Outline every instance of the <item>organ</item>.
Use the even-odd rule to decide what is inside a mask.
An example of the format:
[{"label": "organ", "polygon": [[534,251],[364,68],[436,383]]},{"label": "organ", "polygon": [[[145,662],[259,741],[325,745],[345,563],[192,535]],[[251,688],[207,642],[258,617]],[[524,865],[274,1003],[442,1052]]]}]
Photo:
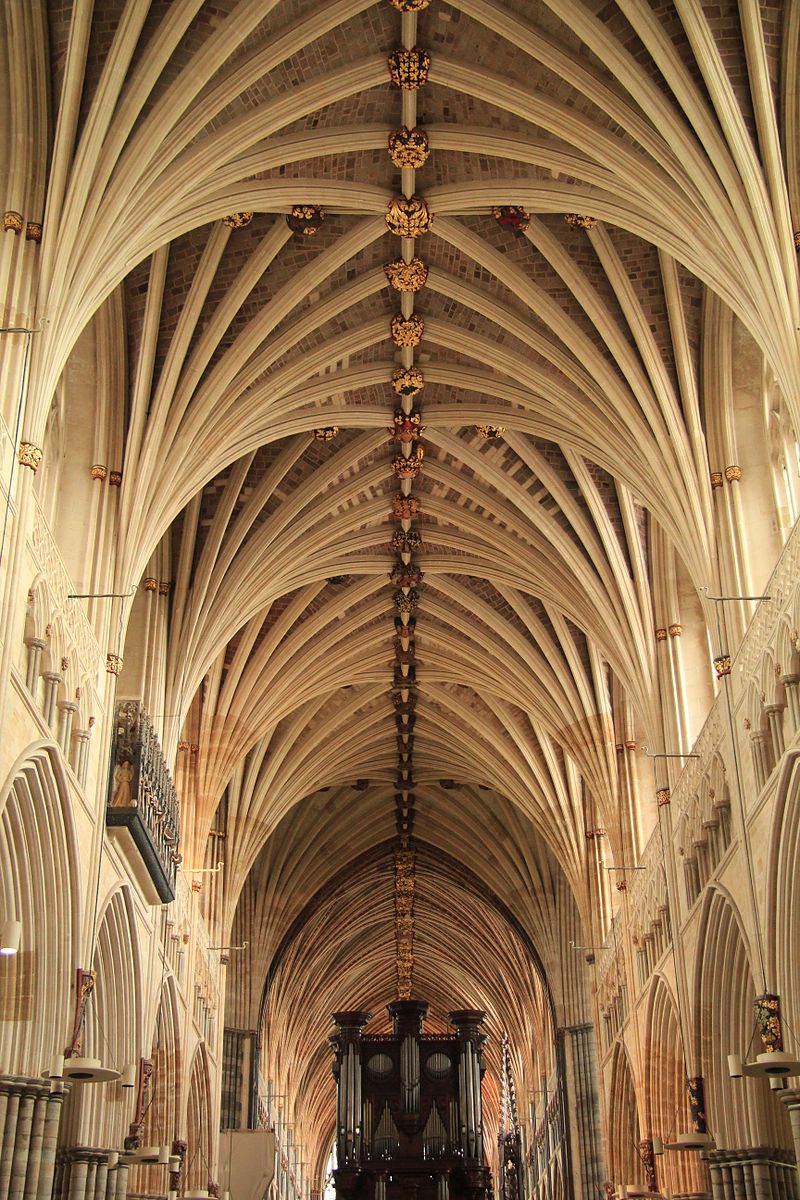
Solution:
[{"label": "organ", "polygon": [[338,1200],[486,1200],[490,1190],[490,1175],[484,1159],[481,1088],[484,1071],[482,1048],[486,1037],[480,1030],[486,1014],[480,1010],[459,1010],[449,1013],[453,1034],[425,1034],[422,1028],[429,1004],[416,1000],[398,1000],[388,1006],[394,1029],[389,1035],[364,1035],[370,1013],[346,1011],[333,1014],[337,1032],[329,1039],[336,1053],[333,1072],[337,1082],[337,1167],[333,1175]]}]

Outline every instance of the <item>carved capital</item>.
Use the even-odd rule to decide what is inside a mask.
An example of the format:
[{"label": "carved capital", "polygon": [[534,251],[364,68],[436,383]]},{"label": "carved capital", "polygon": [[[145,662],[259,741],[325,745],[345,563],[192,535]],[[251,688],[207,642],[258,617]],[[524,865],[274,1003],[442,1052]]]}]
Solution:
[{"label": "carved capital", "polygon": [[43,455],[42,449],[34,444],[22,440],[19,444],[17,457],[20,465],[30,468],[35,474],[42,461]]}]

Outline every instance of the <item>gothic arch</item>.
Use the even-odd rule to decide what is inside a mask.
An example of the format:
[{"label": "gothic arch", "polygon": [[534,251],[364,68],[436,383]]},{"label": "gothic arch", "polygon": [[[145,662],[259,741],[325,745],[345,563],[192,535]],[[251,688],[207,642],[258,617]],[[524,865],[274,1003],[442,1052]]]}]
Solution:
[{"label": "gothic arch", "polygon": [[778,779],[773,826],[770,841],[766,893],[767,929],[765,941],[768,970],[775,979],[790,1030],[797,1028],[797,1019],[800,1014],[800,965],[797,952],[797,924],[800,919],[800,750],[787,751],[782,761]]},{"label": "gothic arch", "polygon": [[615,1045],[612,1060],[608,1111],[614,1115],[608,1126],[609,1173],[618,1188],[620,1184],[644,1184],[644,1173],[638,1147],[641,1135],[638,1115],[636,1090],[627,1049],[619,1040]]},{"label": "gothic arch", "polygon": [[[648,995],[645,1043],[645,1070],[646,1076],[645,1105],[648,1135],[659,1136],[665,1142],[672,1141],[676,1133],[690,1129],[686,1085],[686,1066],[682,1032],[673,994],[670,986],[662,976],[655,975]],[[660,1159],[657,1167],[659,1188],[674,1193],[708,1191],[708,1180],[701,1164],[694,1155],[670,1154]]]},{"label": "gothic arch", "polygon": [[0,919],[18,919],[22,927],[20,953],[0,962],[0,1054],[6,1070],[36,1076],[49,1062],[53,1054],[61,1051],[68,1033],[71,1007],[70,993],[78,957],[77,936],[81,896],[81,880],[76,842],[70,809],[66,802],[67,784],[59,758],[50,744],[39,743],[32,745],[11,772],[0,799]]},{"label": "gothic arch", "polygon": [[704,901],[697,942],[698,948],[694,977],[696,981],[696,1011],[699,1017],[695,1035],[698,1039],[699,1059],[705,1083],[706,1111],[710,1130],[721,1148],[764,1145],[779,1147],[792,1147],[791,1133],[785,1108],[772,1096],[766,1080],[747,1078],[732,1080],[728,1074],[727,1055],[757,1053],[753,1040],[755,1024],[753,1001],[757,991],[751,966],[751,954],[740,916],[730,896],[718,886],[710,888]]},{"label": "gothic arch", "polygon": [[[96,971],[96,984],[86,1007],[80,1049],[82,1056],[100,1059],[103,1064],[121,1072],[128,1064],[138,1064],[139,1056],[142,1003],[141,986],[142,974],[134,925],[131,892],[127,886],[114,891],[98,914],[97,932],[90,966]],[[121,1102],[108,1103],[115,1098],[113,1084],[87,1084],[73,1088],[64,1113],[76,1144],[121,1147],[134,1115],[130,1091],[123,1091]]]},{"label": "gothic arch", "polygon": [[186,1134],[187,1145],[185,1178],[187,1191],[204,1190],[211,1178],[212,1166],[212,1132],[210,1082],[206,1048],[203,1042],[197,1046],[192,1063],[187,1101]]}]

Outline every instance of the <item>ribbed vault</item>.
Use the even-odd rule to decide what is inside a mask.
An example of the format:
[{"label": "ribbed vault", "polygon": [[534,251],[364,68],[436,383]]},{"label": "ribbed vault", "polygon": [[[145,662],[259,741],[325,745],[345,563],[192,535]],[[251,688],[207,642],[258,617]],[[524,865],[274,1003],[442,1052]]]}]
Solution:
[{"label": "ribbed vault", "polygon": [[[14,208],[44,213],[26,438],[47,446],[49,414],[74,352],[90,337],[102,372],[85,459],[121,472],[116,546],[97,590],[138,595],[107,619],[128,632],[121,686],[143,691],[181,786],[184,859],[202,865],[212,831],[226,839],[224,941],[256,927],[247,978],[231,974],[229,1023],[262,1021],[267,1065],[292,1095],[319,1173],[331,1131],[324,1037],[332,1007],[361,1004],[377,1012],[394,995],[391,866],[399,735],[390,689],[409,646],[394,643],[391,536],[404,530],[393,505],[410,491],[392,475],[393,370],[420,368],[424,461],[413,483],[421,571],[415,642],[414,833],[419,845],[415,985],[440,1018],[449,1006],[486,1003],[492,1030],[508,1029],[526,1081],[551,1062],[546,991],[562,1019],[585,1003],[568,948],[599,923],[587,877],[586,832],[608,834],[607,864],[629,861],[635,838],[620,750],[666,738],[653,628],[676,622],[676,596],[690,597],[701,623],[721,575],[709,470],[721,471],[732,437],[734,321],[800,426],[797,333],[800,323],[791,212],[797,208],[799,121],[784,103],[800,57],[798,6],[631,0],[436,0],[417,15],[388,0],[102,0],[43,4],[8,26],[10,57],[32,65],[10,107],[8,172]],[[415,42],[432,54],[428,84],[413,94],[390,85],[386,54]],[[435,217],[425,236],[394,238],[384,221],[391,199],[416,190]],[[386,138],[406,122],[427,133],[431,157],[417,168],[393,166]],[[416,295],[392,289],[383,268],[399,256],[424,260],[428,280]],[[158,582],[169,585],[168,617],[147,663],[140,655]],[[322,206],[326,218],[313,237],[294,232],[285,219],[295,205]],[[392,341],[390,320],[425,320],[415,349]],[[51,167],[46,181],[22,170],[21,147],[35,146]],[[697,639],[705,699],[712,690],[704,626]],[[25,312],[35,301],[11,280],[12,305]],[[502,207],[526,210],[516,223],[496,219]],[[269,979],[263,1013],[252,1007]]]}]

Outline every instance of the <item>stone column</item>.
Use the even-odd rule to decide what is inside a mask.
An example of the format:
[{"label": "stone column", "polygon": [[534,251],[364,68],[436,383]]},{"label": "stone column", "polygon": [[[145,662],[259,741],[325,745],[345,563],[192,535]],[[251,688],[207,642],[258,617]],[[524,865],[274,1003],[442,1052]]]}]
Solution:
[{"label": "stone column", "polygon": [[128,1173],[129,1169],[126,1164],[119,1163],[116,1169],[116,1179],[115,1200],[123,1200],[127,1197],[128,1183]]},{"label": "stone column", "polygon": [[785,746],[783,730],[783,707],[776,704],[766,706],[765,711],[768,719],[770,735],[772,740],[774,758],[777,763],[782,756],[785,750]]},{"label": "stone column", "polygon": [[28,638],[24,640],[28,650],[28,655],[26,669],[26,685],[31,694],[35,694],[42,654],[46,647],[47,643],[43,638]]},{"label": "stone column", "polygon": [[79,784],[83,787],[86,783],[88,763],[89,748],[91,735],[91,729],[79,729],[74,731],[74,737],[78,745],[77,757],[75,767],[75,771]]},{"label": "stone column", "polygon": [[88,1170],[88,1155],[82,1152],[80,1148],[76,1148],[72,1153],[69,1165],[68,1200],[85,1200]]},{"label": "stone column", "polygon": [[759,732],[753,732],[751,735],[751,744],[756,782],[759,792],[763,789],[768,775],[765,752],[763,734]]},{"label": "stone column", "polygon": [[24,1200],[35,1200],[39,1175],[41,1170],[44,1128],[47,1109],[48,1097],[44,1089],[40,1088],[34,1102],[34,1107],[27,1167],[24,1189]]},{"label": "stone column", "polygon": [[778,1097],[788,1110],[796,1160],[800,1165],[800,1088],[786,1088],[778,1093]]},{"label": "stone column", "polygon": [[45,681],[45,688],[43,710],[43,715],[47,724],[52,728],[55,720],[56,704],[56,700],[59,686],[63,681],[63,676],[58,672],[47,671],[42,674]]},{"label": "stone column", "polygon": [[2,1141],[0,1145],[0,1200],[7,1200],[9,1191],[18,1115],[21,1094],[18,1081],[11,1079],[5,1081],[8,1095]]},{"label": "stone column", "polygon": [[87,1159],[87,1169],[85,1189],[85,1195],[88,1200],[94,1200],[94,1196],[96,1183],[97,1165],[97,1158],[93,1155],[89,1155]]},{"label": "stone column", "polygon": [[781,681],[784,687],[791,727],[796,732],[800,726],[800,675],[783,675]]},{"label": "stone column", "polygon": [[57,1091],[50,1094],[47,1101],[42,1140],[41,1163],[37,1181],[36,1194],[37,1200],[50,1200],[53,1191],[58,1135],[64,1096],[64,1092]]},{"label": "stone column", "polygon": [[20,1096],[8,1193],[9,1200],[22,1200],[29,1158],[35,1095],[34,1087],[23,1085]]},{"label": "stone column", "polygon": [[107,1186],[108,1166],[107,1156],[103,1155],[97,1162],[95,1181],[95,1200],[105,1200]]},{"label": "stone column", "polygon": [[601,1195],[603,1182],[606,1177],[603,1153],[598,1094],[595,1039],[593,1025],[589,1023],[568,1027],[564,1031],[564,1084],[566,1092],[566,1102],[572,1126],[570,1141],[571,1170],[574,1194],[586,1197]]},{"label": "stone column", "polygon": [[79,706],[75,701],[62,700],[57,702],[57,707],[61,714],[59,734],[58,740],[65,758],[69,761],[69,754],[73,721],[75,714],[78,710]]}]

